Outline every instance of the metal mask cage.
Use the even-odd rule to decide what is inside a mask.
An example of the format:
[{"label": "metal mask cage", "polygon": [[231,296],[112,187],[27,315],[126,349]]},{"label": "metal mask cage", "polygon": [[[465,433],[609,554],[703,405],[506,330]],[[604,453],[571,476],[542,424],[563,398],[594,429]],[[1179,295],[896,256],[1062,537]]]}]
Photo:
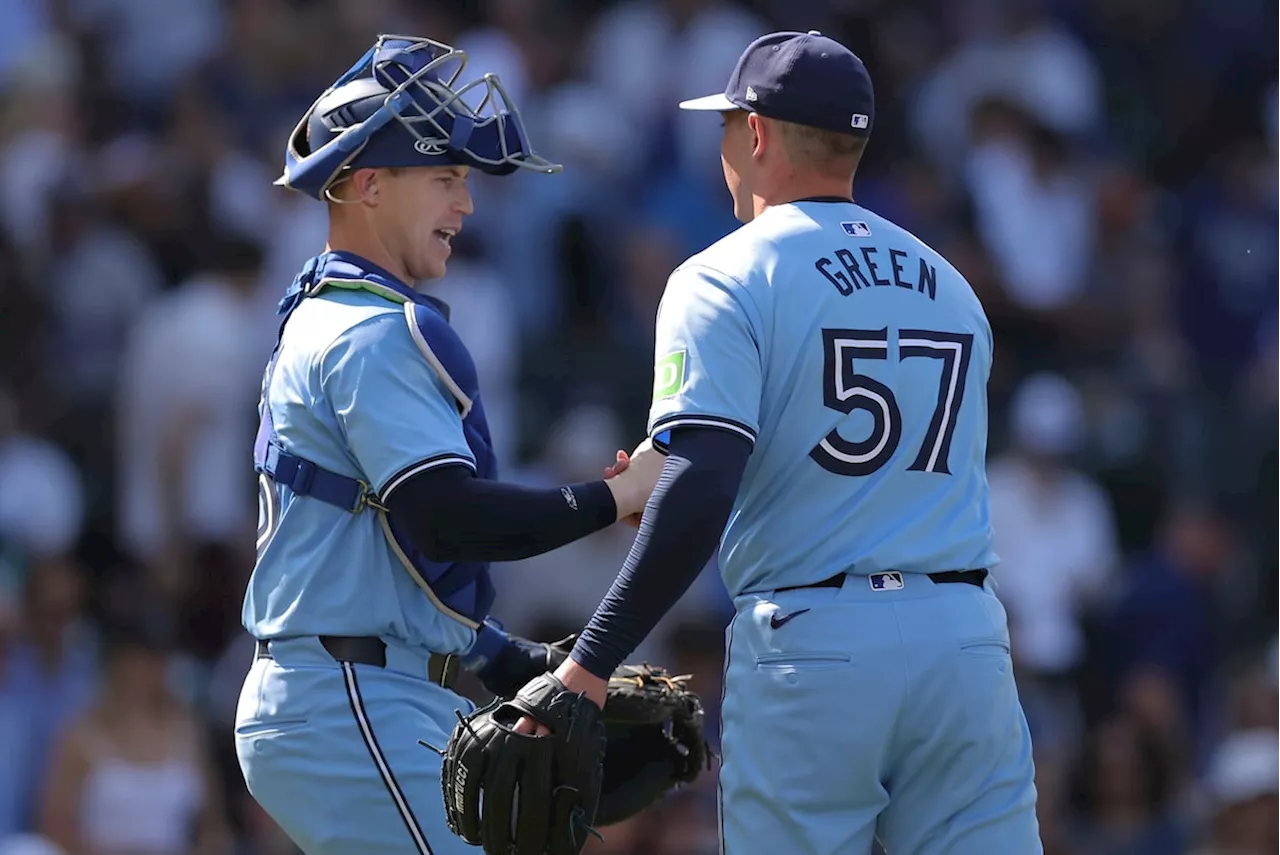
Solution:
[{"label": "metal mask cage", "polygon": [[[321,198],[331,198],[330,189],[343,178],[375,133],[395,120],[412,136],[414,148],[426,156],[454,154],[456,163],[478,166],[482,171],[514,170],[518,168],[548,174],[558,173],[564,168],[534,153],[518,110],[496,74],[487,74],[458,88],[457,83],[469,60],[465,52],[447,44],[419,36],[381,35],[375,44],[311,105],[288,138],[286,172],[276,183],[292,187],[295,169],[307,162],[333,164],[314,194]],[[336,137],[303,155],[298,146],[306,144],[308,128],[317,107],[335,92],[351,82],[366,76],[389,90],[378,107],[367,119],[342,128]],[[431,57],[415,71],[402,55],[428,51]],[[463,97],[482,86],[485,95],[473,109]],[[471,140],[486,142],[485,153],[469,147]]]},{"label": "metal mask cage", "polygon": [[[460,87],[455,85],[469,61],[465,51],[432,40],[397,36],[379,37],[375,52],[389,39],[403,39],[414,42],[405,52],[433,49],[444,51],[403,81],[388,95],[385,106],[415,138],[415,144],[445,146],[461,151],[477,162],[493,166],[511,165],[545,173],[559,172],[563,167],[537,155],[534,151],[517,108],[496,74],[488,73]],[[466,142],[475,128],[496,127],[498,157],[486,157],[467,147]],[[374,75],[389,86],[396,82],[386,74],[385,65],[394,61],[394,56],[374,66]],[[485,89],[484,96],[474,109],[462,97],[482,85]],[[437,104],[427,111],[411,88],[417,86]],[[458,65],[448,77],[433,75],[454,60]],[[442,113],[452,118],[451,129],[447,129],[435,118]],[[515,128],[518,148],[512,151],[508,122]],[[432,130],[432,135],[423,134],[418,128],[424,125]]]}]

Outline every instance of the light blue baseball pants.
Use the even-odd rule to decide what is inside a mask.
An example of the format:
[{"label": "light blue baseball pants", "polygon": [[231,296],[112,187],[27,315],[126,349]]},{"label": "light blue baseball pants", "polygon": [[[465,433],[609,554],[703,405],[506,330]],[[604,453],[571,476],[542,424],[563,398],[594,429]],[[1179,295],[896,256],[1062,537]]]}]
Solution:
[{"label": "light blue baseball pants", "polygon": [[1005,612],[988,578],[984,587],[962,583],[938,584],[923,575],[894,574],[874,588],[869,577],[849,576],[841,588],[813,588],[739,596],[727,634],[720,817],[724,855],[866,855],[877,836],[890,855],[1040,855],[1031,741],[1014,683]]},{"label": "light blue baseball pants", "polygon": [[238,758],[250,794],[307,855],[473,855],[477,851],[450,832],[445,823],[440,779],[441,757],[418,743],[419,739],[442,749],[456,721],[455,709],[467,714],[474,708],[468,700],[427,680],[425,659],[389,646],[386,668],[336,662],[315,639],[298,638],[272,642],[270,659],[256,660],[243,686],[238,708],[235,736]]}]

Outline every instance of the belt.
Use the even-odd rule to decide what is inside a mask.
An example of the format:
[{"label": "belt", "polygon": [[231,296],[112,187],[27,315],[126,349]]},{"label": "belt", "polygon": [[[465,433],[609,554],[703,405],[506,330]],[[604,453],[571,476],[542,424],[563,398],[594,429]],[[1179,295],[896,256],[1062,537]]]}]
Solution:
[{"label": "belt", "polygon": [[[985,569],[975,569],[973,570],[953,570],[927,574],[930,579],[937,584],[958,583],[968,583],[982,588],[989,571]],[[777,588],[777,592],[814,588],[841,588],[849,574],[839,573],[829,578],[815,583]]]},{"label": "belt", "polygon": [[[386,668],[387,664],[387,644],[379,637],[362,637],[322,635],[318,637],[319,642],[336,661]],[[459,658],[452,654],[431,653],[427,661],[427,676],[430,682],[447,689],[453,689],[456,684],[460,668]],[[269,649],[269,642],[258,640],[256,646],[255,659],[273,659]]]}]

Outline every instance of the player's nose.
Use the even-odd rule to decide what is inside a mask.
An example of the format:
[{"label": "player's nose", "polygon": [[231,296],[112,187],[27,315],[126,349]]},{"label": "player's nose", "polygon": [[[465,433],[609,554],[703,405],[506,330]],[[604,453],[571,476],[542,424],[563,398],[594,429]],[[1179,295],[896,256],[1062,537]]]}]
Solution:
[{"label": "player's nose", "polygon": [[457,202],[455,204],[455,210],[464,216],[468,216],[472,214],[474,210],[474,206],[471,194],[469,188],[463,183]]}]

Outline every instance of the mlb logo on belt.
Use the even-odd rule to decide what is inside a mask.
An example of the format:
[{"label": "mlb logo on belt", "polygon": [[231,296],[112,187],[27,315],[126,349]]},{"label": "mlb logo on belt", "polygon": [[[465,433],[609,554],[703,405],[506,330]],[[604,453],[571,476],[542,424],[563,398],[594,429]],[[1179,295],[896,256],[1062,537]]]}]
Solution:
[{"label": "mlb logo on belt", "polygon": [[893,571],[891,572],[877,573],[869,576],[868,580],[871,588],[876,591],[882,591],[901,590],[904,586],[904,582],[901,573]]}]

